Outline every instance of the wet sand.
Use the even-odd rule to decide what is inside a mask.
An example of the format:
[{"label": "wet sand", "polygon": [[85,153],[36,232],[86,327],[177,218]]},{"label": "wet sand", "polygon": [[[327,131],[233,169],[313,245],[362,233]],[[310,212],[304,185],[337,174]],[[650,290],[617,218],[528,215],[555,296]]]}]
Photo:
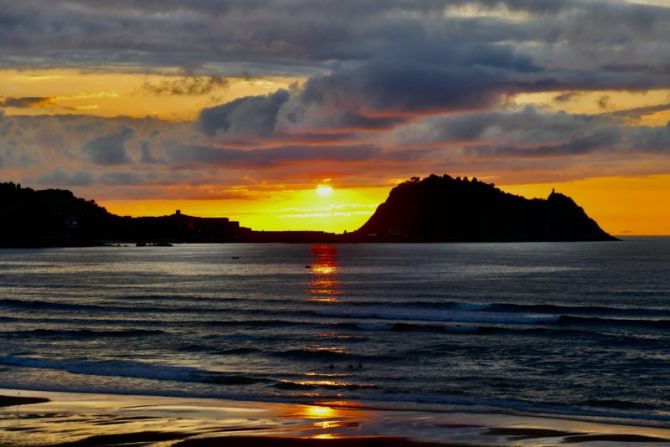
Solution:
[{"label": "wet sand", "polygon": [[8,396],[0,395],[0,407],[16,406],[21,405],[44,403],[49,401],[49,399],[37,397],[23,397],[19,395],[15,396]]},{"label": "wet sand", "polygon": [[542,417],[459,413],[378,410],[361,408],[356,402],[332,402],[328,405],[304,405],[200,399],[72,393],[64,393],[0,390],[0,445],[10,447],[28,446],[61,447],[118,446],[203,447],[219,446],[376,447],[498,446],[633,445],[670,445],[670,428],[644,427]]}]

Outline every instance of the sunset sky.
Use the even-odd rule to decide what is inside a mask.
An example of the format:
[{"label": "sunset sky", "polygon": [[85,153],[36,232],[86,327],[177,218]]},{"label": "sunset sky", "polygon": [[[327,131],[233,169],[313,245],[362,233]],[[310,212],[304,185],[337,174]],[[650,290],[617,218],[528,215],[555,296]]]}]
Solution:
[{"label": "sunset sky", "polygon": [[670,0],[272,0],[114,0],[0,0],[0,179],[36,188],[63,187],[125,215],[161,215],[179,210],[192,215],[230,217],[256,229],[352,230],[364,222],[397,182],[431,173],[473,177],[529,197],[546,197],[553,188],[571,196],[612,234],[670,234]]}]

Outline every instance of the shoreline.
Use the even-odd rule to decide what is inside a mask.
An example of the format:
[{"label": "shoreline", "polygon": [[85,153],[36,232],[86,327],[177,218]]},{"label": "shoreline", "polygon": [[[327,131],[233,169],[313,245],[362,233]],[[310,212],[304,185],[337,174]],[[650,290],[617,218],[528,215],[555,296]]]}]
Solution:
[{"label": "shoreline", "polygon": [[601,441],[613,445],[626,445],[632,442],[647,445],[670,445],[670,428],[624,425],[538,416],[518,416],[512,415],[357,408],[354,401],[348,406],[325,406],[194,398],[36,391],[0,389],[0,446],[86,446],[132,444],[184,447],[203,447],[223,444],[256,446],[277,445],[352,447],[359,446],[401,447],[533,445],[557,446],[567,444],[578,445]]},{"label": "shoreline", "polygon": [[[123,391],[80,387],[73,389],[62,389],[46,386],[30,388],[7,388],[0,386],[0,410],[3,406],[2,397],[16,399],[16,397],[2,396],[3,392],[26,393],[33,396],[58,395],[111,396],[132,399],[142,398],[149,399],[164,399],[227,402],[253,405],[315,407],[330,407],[340,410],[354,410],[394,414],[398,412],[405,413],[448,414],[519,418],[537,418],[549,420],[599,424],[607,426],[623,426],[644,429],[670,429],[670,412],[663,419],[634,415],[634,409],[624,413],[603,410],[596,410],[587,413],[554,411],[550,408],[534,407],[509,407],[472,404],[467,405],[444,402],[389,400],[347,400],[329,396],[294,399],[273,398],[269,396],[218,394],[209,395],[174,392],[143,392],[139,390],[129,390]],[[35,397],[48,402],[49,398]],[[27,402],[17,405],[26,405],[31,402]],[[18,404],[5,404],[13,406]]]}]

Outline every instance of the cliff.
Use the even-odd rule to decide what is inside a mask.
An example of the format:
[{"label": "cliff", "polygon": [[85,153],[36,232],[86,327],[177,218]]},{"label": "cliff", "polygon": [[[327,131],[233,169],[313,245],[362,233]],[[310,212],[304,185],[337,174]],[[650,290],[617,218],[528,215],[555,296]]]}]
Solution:
[{"label": "cliff", "polygon": [[414,178],[395,187],[385,202],[379,206],[371,218],[359,229],[349,236],[360,241],[414,241],[419,242],[492,241],[599,241],[616,239],[605,232],[570,198],[562,194],[552,192],[547,199],[528,199],[503,192],[494,185],[472,180],[432,175],[422,180]]}]

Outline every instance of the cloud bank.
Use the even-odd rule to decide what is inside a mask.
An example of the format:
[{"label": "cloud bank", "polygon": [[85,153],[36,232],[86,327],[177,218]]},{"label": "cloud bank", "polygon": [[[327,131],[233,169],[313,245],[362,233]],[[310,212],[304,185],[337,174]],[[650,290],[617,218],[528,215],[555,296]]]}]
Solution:
[{"label": "cloud bank", "polygon": [[[143,90],[158,96],[203,96],[227,89],[227,76],[291,76],[304,81],[267,95],[250,95],[205,107],[195,122],[168,122],[155,119],[95,118],[88,116],[15,116],[18,110],[39,108],[53,100],[49,97],[0,94],[0,138],[0,167],[5,177],[39,185],[87,187],[95,196],[160,196],[168,185],[306,184],[323,175],[345,183],[379,185],[394,178],[438,172],[468,173],[509,182],[575,178],[584,176],[668,173],[670,166],[670,124],[640,125],[643,115],[667,113],[669,101],[614,110],[612,95],[620,92],[670,91],[670,8],[616,0],[579,1],[575,0],[327,0],[319,2],[308,0],[219,0],[73,1],[25,0],[21,2],[0,1],[0,67],[16,69],[63,68],[145,74],[177,71],[186,75],[174,80],[143,84]],[[577,102],[588,92],[599,92],[598,114],[558,112],[547,105]],[[520,106],[515,99],[524,94],[547,94],[547,102]]]}]

